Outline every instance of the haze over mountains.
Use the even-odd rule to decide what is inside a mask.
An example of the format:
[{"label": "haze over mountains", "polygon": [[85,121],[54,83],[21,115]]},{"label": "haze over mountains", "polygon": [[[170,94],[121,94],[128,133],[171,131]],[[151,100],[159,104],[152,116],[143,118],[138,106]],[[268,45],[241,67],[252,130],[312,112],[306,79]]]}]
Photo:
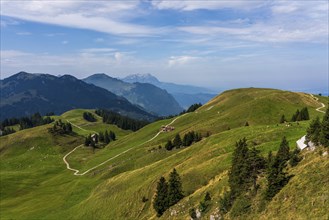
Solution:
[{"label": "haze over mountains", "polygon": [[131,83],[139,82],[140,83],[149,83],[166,90],[174,96],[174,97],[183,108],[186,108],[195,103],[199,103],[203,104],[207,102],[212,98],[215,97],[218,92],[213,91],[209,89],[195,86],[187,85],[181,85],[173,83],[161,82],[157,78],[150,74],[132,74],[122,79],[123,81]]},{"label": "haze over mountains", "polygon": [[1,91],[1,102],[0,107],[1,113],[0,118],[3,119],[11,117],[17,117],[30,115],[36,112],[43,114],[53,112],[56,114],[60,114],[66,111],[77,108],[103,108],[110,109],[124,115],[126,115],[137,118],[152,120],[157,117],[132,104],[124,98],[114,94],[105,89],[84,82],[70,75],[66,75],[58,77],[46,74],[33,74],[24,72],[20,72],[1,81],[0,87]]},{"label": "haze over mountains", "polygon": [[156,86],[149,83],[150,82],[142,83],[138,82],[130,83],[111,77],[105,74],[95,74],[83,79],[84,82],[90,83],[108,90],[116,94],[124,97],[128,99],[131,103],[136,104],[141,106],[148,111],[160,116],[175,115],[183,111],[183,109],[177,102],[172,95],[165,90],[161,89]]}]

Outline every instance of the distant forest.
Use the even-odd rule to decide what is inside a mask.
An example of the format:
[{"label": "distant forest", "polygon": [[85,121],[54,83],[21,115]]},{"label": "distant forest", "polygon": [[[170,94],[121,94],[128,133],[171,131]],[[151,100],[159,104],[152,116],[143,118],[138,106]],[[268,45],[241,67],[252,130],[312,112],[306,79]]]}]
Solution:
[{"label": "distant forest", "polygon": [[123,116],[119,114],[109,110],[105,110],[99,109],[95,111],[95,113],[103,118],[103,122],[105,123],[117,125],[120,128],[125,130],[129,130],[136,131],[148,124],[150,122],[138,120],[130,118],[126,116]]}]

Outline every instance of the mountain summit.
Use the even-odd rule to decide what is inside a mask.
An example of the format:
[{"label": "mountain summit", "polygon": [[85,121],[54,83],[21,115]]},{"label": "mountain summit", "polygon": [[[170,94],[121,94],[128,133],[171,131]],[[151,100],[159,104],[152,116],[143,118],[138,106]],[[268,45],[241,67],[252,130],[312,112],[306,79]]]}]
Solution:
[{"label": "mountain summit", "polygon": [[[155,114],[162,116],[174,115],[179,113],[184,110],[177,102],[172,95],[165,90],[161,89],[156,86],[152,84],[146,83],[131,83],[125,82],[115,78],[113,78],[105,74],[95,74],[83,79],[85,82],[90,83],[108,90],[109,91],[126,98],[132,103],[141,106],[146,110]],[[147,79],[148,75],[144,75],[145,81],[149,81]]]},{"label": "mountain summit", "polygon": [[155,85],[162,83],[154,76],[148,73],[146,74],[133,74],[126,77],[122,79],[123,81],[131,83],[139,82],[140,83],[149,83]]},{"label": "mountain summit", "polygon": [[43,114],[51,112],[58,114],[62,113],[71,109],[80,108],[104,108],[113,110],[122,114],[141,119],[154,119],[155,117],[136,106],[131,104],[129,101],[106,90],[93,85],[88,84],[70,75],[65,75],[58,77],[46,74],[34,74],[23,72],[19,72],[19,73],[0,81],[1,97],[0,109],[1,111],[1,119],[12,117],[17,117],[30,115],[36,112]]}]

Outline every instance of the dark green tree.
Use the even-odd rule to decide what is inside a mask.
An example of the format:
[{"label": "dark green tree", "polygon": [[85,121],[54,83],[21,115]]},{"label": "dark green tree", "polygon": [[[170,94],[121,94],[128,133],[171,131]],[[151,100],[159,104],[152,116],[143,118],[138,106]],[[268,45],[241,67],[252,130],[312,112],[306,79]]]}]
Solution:
[{"label": "dark green tree", "polygon": [[183,193],[181,180],[179,175],[176,170],[177,169],[173,169],[173,171],[169,174],[168,189],[168,196],[169,206],[171,206],[175,204],[181,200],[184,196]]},{"label": "dark green tree", "polygon": [[180,148],[182,146],[182,142],[181,138],[179,134],[176,134],[176,135],[173,141],[173,146],[177,148]]},{"label": "dark green tree", "polygon": [[286,122],[285,115],[283,114],[280,119],[280,123],[282,123]]},{"label": "dark green tree", "polygon": [[322,121],[321,128],[320,137],[319,137],[321,145],[326,146],[324,147],[329,147],[329,109],[328,107]]},{"label": "dark green tree", "polygon": [[161,177],[157,185],[157,189],[153,202],[153,206],[156,212],[157,212],[157,216],[159,217],[169,208],[168,193],[168,183],[167,183],[165,178],[163,177]]},{"label": "dark green tree", "polygon": [[168,151],[172,150],[174,146],[173,145],[171,141],[172,140],[168,140],[165,146],[166,150],[168,150]]},{"label": "dark green tree", "polygon": [[285,136],[282,139],[279,149],[276,155],[276,160],[280,162],[281,163],[286,163],[290,158],[290,153],[289,144]]},{"label": "dark green tree", "polygon": [[103,132],[99,132],[99,140],[100,142],[104,142],[104,133]]},{"label": "dark green tree", "polygon": [[299,152],[300,152],[299,148],[295,148],[293,152],[292,152],[290,157],[289,164],[293,167],[297,165],[301,160],[301,158],[299,156]]},{"label": "dark green tree", "polygon": [[85,146],[90,146],[92,141],[90,133],[85,139]]},{"label": "dark green tree", "polygon": [[248,149],[246,141],[246,139],[244,138],[236,142],[236,146],[234,152],[233,151],[232,165],[229,174],[229,185],[231,190],[231,194],[232,198],[235,198],[248,188],[248,183],[250,180],[249,171],[249,167],[247,163],[248,159]]},{"label": "dark green tree", "polygon": [[106,130],[104,134],[104,143],[106,144],[110,143],[111,139],[109,134],[107,130]]},{"label": "dark green tree", "polygon": [[283,137],[279,150],[274,159],[268,159],[273,161],[268,161],[267,178],[267,187],[266,191],[265,196],[267,200],[271,200],[288,182],[290,177],[285,173],[284,169],[286,168],[287,162],[289,159],[289,144],[286,139],[287,138]]},{"label": "dark green tree", "polygon": [[249,123],[247,122],[246,121],[245,126],[249,126]]},{"label": "dark green tree", "polygon": [[306,142],[312,141],[315,145],[318,145],[320,140],[320,135],[322,128],[319,117],[315,118],[310,124],[309,128],[307,130],[306,138]]},{"label": "dark green tree", "polygon": [[308,108],[307,107],[303,107],[305,108],[302,108],[300,112],[301,118],[301,120],[309,120],[310,119],[309,116]]},{"label": "dark green tree", "polygon": [[113,141],[115,141],[116,140],[116,136],[114,132],[112,131],[110,131],[109,134],[110,139]]},{"label": "dark green tree", "polygon": [[248,156],[249,174],[250,175],[249,178],[251,179],[253,187],[254,192],[256,193],[257,191],[257,179],[259,174],[264,170],[266,162],[265,162],[264,158],[260,156],[260,151],[254,147],[248,152]]},{"label": "dark green tree", "polygon": [[195,208],[191,208],[189,211],[189,214],[192,220],[198,219],[197,218],[196,212]]}]

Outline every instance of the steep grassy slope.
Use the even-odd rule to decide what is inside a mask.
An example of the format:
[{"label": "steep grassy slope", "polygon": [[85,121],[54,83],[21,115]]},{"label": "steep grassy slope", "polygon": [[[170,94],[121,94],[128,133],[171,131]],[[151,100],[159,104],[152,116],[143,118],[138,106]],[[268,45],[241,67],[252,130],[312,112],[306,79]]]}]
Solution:
[{"label": "steep grassy slope", "polygon": [[[227,173],[235,141],[246,136],[249,144],[254,145],[265,155],[268,151],[277,149],[282,136],[287,135],[291,148],[295,147],[295,141],[305,133],[309,120],[289,127],[276,124],[283,112],[289,118],[297,109],[308,106],[311,117],[323,114],[314,110],[321,105],[312,98],[305,94],[263,89],[245,89],[225,92],[195,112],[183,115],[172,124],[175,128],[174,132],[162,133],[152,141],[143,143],[156,135],[162,125],[170,123],[173,119],[155,122],[130,135],[123,132],[119,140],[112,142],[105,148],[92,153],[89,149],[78,149],[67,158],[73,168],[84,171],[112,157],[114,159],[83,176],[74,176],[72,171],[67,170],[61,158],[84,140],[81,136],[51,137],[46,130],[47,126],[24,130],[0,139],[1,179],[1,193],[0,210],[4,219],[149,219],[156,218],[151,203],[158,179],[163,175],[167,177],[170,171],[175,167],[181,175],[186,197],[178,204],[165,213],[162,219],[188,219],[188,208],[197,206],[206,192],[210,191],[213,201],[210,210],[206,215],[207,217],[216,210],[219,196],[227,185]],[[157,148],[178,133],[182,134],[191,130],[205,132],[209,131],[212,135],[187,148],[177,149],[170,152]],[[78,134],[87,135],[90,129],[97,131],[103,126],[111,126],[102,124],[99,117],[95,125],[83,120],[81,115],[84,110],[77,110],[63,114],[61,118],[72,122],[83,129],[73,128]],[[316,158],[307,163],[307,158],[296,169],[296,178],[305,178],[315,167],[320,167],[320,175],[314,175],[313,181],[321,181],[325,174],[324,169],[329,165]],[[315,186],[311,188],[317,193],[326,191]],[[311,181],[303,181],[298,193]],[[266,214],[269,218],[274,215],[270,208]],[[248,127],[243,126],[246,120],[252,125]],[[146,203],[141,202],[143,196],[149,199]],[[275,201],[268,206],[276,207]],[[287,202],[288,211],[293,212]],[[229,125],[232,130],[226,130]],[[294,184],[293,178],[290,184]]]}]

